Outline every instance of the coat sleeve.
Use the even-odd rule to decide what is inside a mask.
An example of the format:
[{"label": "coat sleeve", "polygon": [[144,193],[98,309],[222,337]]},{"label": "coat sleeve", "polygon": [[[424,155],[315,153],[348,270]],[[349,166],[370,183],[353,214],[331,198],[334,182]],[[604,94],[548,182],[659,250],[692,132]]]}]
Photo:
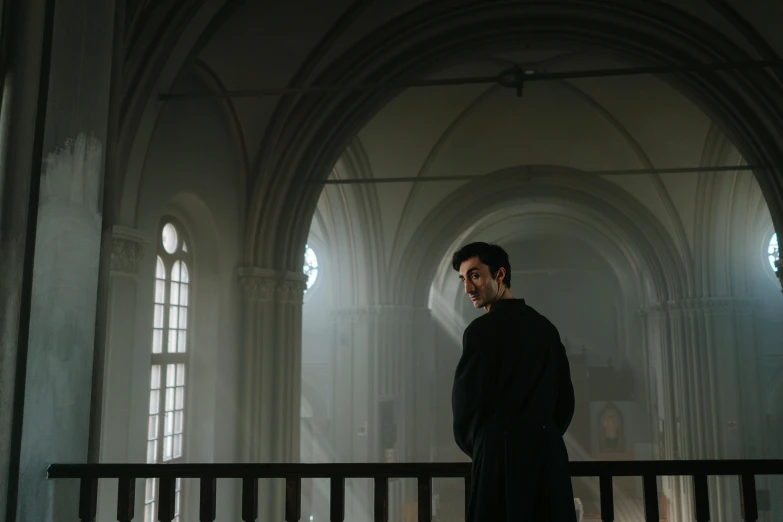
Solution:
[{"label": "coat sleeve", "polygon": [[570,367],[565,348],[562,343],[558,341],[558,383],[557,400],[555,408],[555,422],[561,434],[564,435],[568,428],[573,418],[575,407],[575,396],[570,371]]},{"label": "coat sleeve", "polygon": [[482,407],[488,387],[488,381],[491,377],[487,364],[487,358],[481,349],[482,337],[476,330],[475,326],[471,325],[465,331],[463,337],[463,353],[456,370],[452,395],[453,430],[455,441],[460,449],[467,455],[472,457],[475,433],[483,411]]}]

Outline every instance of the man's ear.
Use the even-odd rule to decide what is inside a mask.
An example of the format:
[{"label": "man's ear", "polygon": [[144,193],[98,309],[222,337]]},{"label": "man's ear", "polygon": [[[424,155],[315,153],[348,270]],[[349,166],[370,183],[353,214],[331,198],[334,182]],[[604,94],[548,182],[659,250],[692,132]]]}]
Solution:
[{"label": "man's ear", "polygon": [[499,267],[497,272],[496,275],[496,279],[500,284],[505,279],[506,271],[504,267]]}]

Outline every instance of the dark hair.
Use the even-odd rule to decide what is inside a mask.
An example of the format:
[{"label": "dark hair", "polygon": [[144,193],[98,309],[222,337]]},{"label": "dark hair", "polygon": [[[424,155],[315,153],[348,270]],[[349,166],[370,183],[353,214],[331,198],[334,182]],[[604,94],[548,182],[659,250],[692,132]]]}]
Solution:
[{"label": "dark hair", "polygon": [[504,268],[506,273],[502,283],[508,288],[511,288],[511,272],[509,259],[508,255],[504,249],[498,245],[481,242],[475,242],[464,246],[453,255],[452,260],[452,266],[455,271],[459,271],[459,268],[462,263],[474,257],[478,257],[481,263],[487,265],[493,278],[497,275],[499,268]]}]

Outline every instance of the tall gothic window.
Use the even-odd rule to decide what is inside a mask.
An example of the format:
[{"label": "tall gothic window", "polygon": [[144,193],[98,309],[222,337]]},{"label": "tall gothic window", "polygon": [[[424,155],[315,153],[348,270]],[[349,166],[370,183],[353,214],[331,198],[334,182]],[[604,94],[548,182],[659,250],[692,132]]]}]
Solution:
[{"label": "tall gothic window", "polygon": [[[155,278],[154,309],[151,342],[151,371],[146,463],[168,463],[181,462],[183,458],[185,391],[189,346],[188,323],[189,299],[191,257],[188,241],[182,228],[175,220],[166,219],[160,230]],[[144,517],[145,522],[157,521],[158,478],[147,478],[146,483]],[[175,498],[175,521],[180,522],[182,501],[181,480],[177,478]]]},{"label": "tall gothic window", "polygon": [[776,232],[771,238],[767,249],[768,257],[769,262],[773,270],[777,270],[776,262],[778,261],[780,253],[779,252],[779,245],[778,240]]}]

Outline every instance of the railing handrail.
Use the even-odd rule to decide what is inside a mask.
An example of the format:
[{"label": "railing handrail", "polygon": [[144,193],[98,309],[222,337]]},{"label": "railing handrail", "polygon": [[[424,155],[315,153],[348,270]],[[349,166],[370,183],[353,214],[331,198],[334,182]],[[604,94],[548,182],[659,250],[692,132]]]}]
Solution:
[{"label": "railing handrail", "polygon": [[[113,463],[91,464],[53,464],[48,467],[47,475],[49,479],[105,478],[162,478],[328,478],[332,477],[353,478],[409,478],[420,477],[447,478],[470,477],[471,463],[436,462],[432,463],[200,463],[174,464],[117,464]],[[783,459],[728,459],[724,460],[620,461],[584,461],[570,462],[571,476],[576,477],[623,476],[684,476],[703,475],[714,476],[737,475],[783,475]]]}]

